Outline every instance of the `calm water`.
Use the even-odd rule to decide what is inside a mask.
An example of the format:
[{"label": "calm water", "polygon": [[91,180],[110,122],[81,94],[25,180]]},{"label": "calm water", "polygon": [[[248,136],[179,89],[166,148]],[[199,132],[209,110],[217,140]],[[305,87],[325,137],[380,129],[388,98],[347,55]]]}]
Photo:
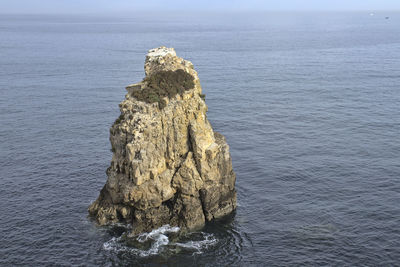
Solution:
[{"label": "calm water", "polygon": [[[376,13],[374,17],[366,13],[320,14],[259,14],[222,15],[148,14],[114,17],[44,16],[18,16],[0,15],[0,216],[0,266],[52,266],[275,266],[393,266],[400,264],[400,13]],[[100,228],[87,219],[87,207],[97,196],[106,179],[105,171],[110,161],[109,127],[119,114],[118,103],[125,97],[124,85],[143,79],[143,66],[146,50],[161,45],[175,47],[179,55],[192,61],[199,73],[209,108],[208,116],[215,130],[227,136],[237,177],[238,207],[235,215],[222,221],[207,225],[203,231],[180,237],[174,228],[164,228],[135,240],[125,240],[122,233],[128,230],[123,226]]]}]

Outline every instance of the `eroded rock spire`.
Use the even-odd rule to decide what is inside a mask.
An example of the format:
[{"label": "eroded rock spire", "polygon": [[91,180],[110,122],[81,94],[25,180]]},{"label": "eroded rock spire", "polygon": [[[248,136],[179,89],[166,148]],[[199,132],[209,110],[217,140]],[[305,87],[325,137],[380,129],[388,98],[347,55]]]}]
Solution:
[{"label": "eroded rock spire", "polygon": [[236,207],[235,175],[233,171],[228,146],[223,135],[214,132],[206,116],[207,109],[197,73],[194,69],[192,63],[176,56],[174,48],[160,47],[149,51],[146,57],[145,66],[146,77],[139,83],[128,86],[125,100],[120,103],[121,115],[110,128],[110,138],[113,154],[111,165],[107,170],[108,179],[98,198],[89,208],[89,212],[97,221],[101,225],[117,222],[132,223],[134,233],[151,230],[166,224],[188,229],[193,229],[203,226],[205,222],[231,213]]}]

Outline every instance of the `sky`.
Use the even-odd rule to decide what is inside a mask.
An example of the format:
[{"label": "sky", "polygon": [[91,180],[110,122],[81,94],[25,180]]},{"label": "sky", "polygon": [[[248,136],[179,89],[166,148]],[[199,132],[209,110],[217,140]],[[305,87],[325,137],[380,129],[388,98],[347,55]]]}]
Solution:
[{"label": "sky", "polygon": [[176,10],[203,11],[286,11],[352,11],[359,10],[372,12],[381,10],[390,11],[400,10],[400,0],[202,0],[195,1],[191,0],[0,0],[0,13],[32,13],[37,14],[82,13],[107,13],[124,12],[147,11],[172,11]]}]

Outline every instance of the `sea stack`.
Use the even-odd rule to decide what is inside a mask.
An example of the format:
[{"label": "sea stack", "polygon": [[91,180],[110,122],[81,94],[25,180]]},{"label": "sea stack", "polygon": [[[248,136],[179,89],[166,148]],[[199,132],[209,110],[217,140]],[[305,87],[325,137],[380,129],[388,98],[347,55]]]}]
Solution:
[{"label": "sea stack", "polygon": [[128,92],[119,106],[121,113],[110,129],[110,139],[113,155],[110,167],[106,171],[108,178],[96,201],[89,208],[89,213],[101,225],[119,222],[132,224],[133,234],[151,230],[166,224],[191,230],[201,227],[208,221],[222,217],[234,211],[236,207],[235,174],[233,170],[228,146],[223,135],[213,131],[206,115],[207,109],[198,76],[191,62],[176,56],[174,48],[159,47],[148,51],[145,62],[145,78],[140,82],[126,87]]}]

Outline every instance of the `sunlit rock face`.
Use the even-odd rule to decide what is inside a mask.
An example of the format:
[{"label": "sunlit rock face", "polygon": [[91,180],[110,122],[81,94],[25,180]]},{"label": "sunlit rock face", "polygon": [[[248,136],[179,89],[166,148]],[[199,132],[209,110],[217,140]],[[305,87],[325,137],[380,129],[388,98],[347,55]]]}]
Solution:
[{"label": "sunlit rock face", "polygon": [[177,56],[173,48],[160,47],[149,51],[146,57],[145,66],[146,77],[139,83],[130,85],[126,88],[128,92],[120,105],[121,115],[110,128],[110,138],[113,154],[111,164],[107,171],[108,179],[98,198],[89,208],[89,212],[100,225],[119,222],[132,224],[134,233],[152,230],[166,224],[184,229],[193,229],[201,227],[208,221],[224,216],[232,212],[236,206],[235,173],[233,172],[229,148],[223,135],[214,132],[206,116],[207,109],[197,73],[194,69],[192,63]]}]

